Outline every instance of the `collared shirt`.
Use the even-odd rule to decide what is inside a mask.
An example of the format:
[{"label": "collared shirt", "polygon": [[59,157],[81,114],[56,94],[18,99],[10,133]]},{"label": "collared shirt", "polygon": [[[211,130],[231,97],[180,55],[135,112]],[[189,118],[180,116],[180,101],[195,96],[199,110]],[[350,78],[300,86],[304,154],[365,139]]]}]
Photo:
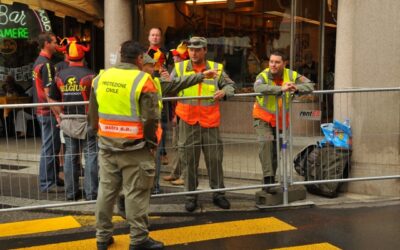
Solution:
[{"label": "collared shirt", "polygon": [[[41,51],[39,55],[35,61],[33,67],[33,84],[34,92],[33,99],[35,103],[47,103],[47,97],[45,93],[45,88],[49,88],[54,82],[55,70],[53,65],[50,60],[52,56],[44,51]],[[36,113],[39,115],[46,115],[44,116],[50,115],[50,109],[51,108],[47,107],[40,106],[36,108]]]},{"label": "collared shirt", "polygon": [[[283,81],[283,77],[279,78],[281,79],[277,81],[274,80],[274,76],[272,75],[270,71],[267,71],[267,76],[271,83],[275,81],[275,84],[277,85],[266,84],[265,80],[261,75],[262,72],[258,75],[254,84],[254,91],[258,93],[267,94],[271,94],[276,95],[281,93],[282,92],[281,85],[284,84]],[[294,79],[294,84],[295,82],[297,88],[297,92],[302,93],[309,93],[313,91],[314,89],[314,83],[313,83],[307,78],[297,73],[297,77],[298,78]]]}]

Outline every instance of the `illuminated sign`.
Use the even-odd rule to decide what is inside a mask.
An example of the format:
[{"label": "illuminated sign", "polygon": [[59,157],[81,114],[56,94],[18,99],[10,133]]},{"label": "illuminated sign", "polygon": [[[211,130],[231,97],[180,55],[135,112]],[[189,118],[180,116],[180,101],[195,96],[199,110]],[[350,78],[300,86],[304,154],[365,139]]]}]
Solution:
[{"label": "illuminated sign", "polygon": [[20,5],[12,5],[0,4],[0,38],[23,39],[33,38],[37,36],[40,32],[47,31],[51,31],[50,21],[45,11],[41,10],[35,11],[24,6]]},{"label": "illuminated sign", "polygon": [[13,4],[5,4],[0,0],[0,81],[4,81],[8,75],[12,75],[17,82],[26,82],[31,80],[33,63],[37,55],[37,43],[34,42],[41,32],[50,32],[52,31],[50,20],[45,10],[36,10],[30,9],[27,5],[18,3],[15,0]]},{"label": "illuminated sign", "polygon": [[15,39],[22,38],[29,38],[28,28],[11,28],[7,29],[0,29],[0,38],[11,38]]}]

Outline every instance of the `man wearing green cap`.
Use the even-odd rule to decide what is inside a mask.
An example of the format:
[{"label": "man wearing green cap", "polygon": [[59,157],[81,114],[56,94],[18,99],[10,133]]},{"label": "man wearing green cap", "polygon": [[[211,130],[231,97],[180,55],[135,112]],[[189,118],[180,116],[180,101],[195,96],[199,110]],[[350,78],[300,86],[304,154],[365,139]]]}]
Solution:
[{"label": "man wearing green cap", "polygon": [[[192,37],[188,43],[188,47],[190,60],[183,61],[175,64],[175,68],[171,74],[172,78],[192,75],[206,70],[213,69],[218,72],[214,77],[206,78],[200,83],[185,89],[179,92],[177,96],[186,97],[213,96],[207,99],[195,99],[179,100],[176,109],[176,113],[180,119],[179,124],[179,128],[178,149],[182,167],[187,169],[187,173],[185,184],[185,191],[195,191],[198,185],[197,169],[199,165],[200,149],[202,149],[204,154],[206,166],[209,174],[210,187],[213,189],[224,188],[222,163],[223,157],[223,147],[219,132],[220,118],[219,101],[234,94],[233,82],[223,70],[223,65],[215,62],[206,60],[207,46],[207,40],[203,37]],[[217,206],[224,209],[230,209],[230,204],[223,192],[215,192],[213,195],[213,203]],[[185,209],[190,212],[194,211],[197,206],[197,195],[188,195],[186,199]]]}]

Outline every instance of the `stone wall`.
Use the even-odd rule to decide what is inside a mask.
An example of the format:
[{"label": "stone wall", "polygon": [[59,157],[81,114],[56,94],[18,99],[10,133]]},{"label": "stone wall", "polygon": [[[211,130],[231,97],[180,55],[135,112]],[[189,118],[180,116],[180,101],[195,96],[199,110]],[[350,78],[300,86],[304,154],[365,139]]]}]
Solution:
[{"label": "stone wall", "polygon": [[[339,1],[338,12],[338,20],[335,83],[335,89],[349,88],[388,87],[400,87],[400,12],[400,1],[396,0],[379,1],[373,0],[353,0],[351,1]],[[367,93],[335,96],[335,118],[342,119],[347,116],[351,119],[354,135],[353,139],[352,176],[357,177],[392,175],[400,175],[400,92],[392,93]],[[348,190],[352,192],[377,195],[400,196],[400,179],[395,180],[354,182],[349,184]]]}]

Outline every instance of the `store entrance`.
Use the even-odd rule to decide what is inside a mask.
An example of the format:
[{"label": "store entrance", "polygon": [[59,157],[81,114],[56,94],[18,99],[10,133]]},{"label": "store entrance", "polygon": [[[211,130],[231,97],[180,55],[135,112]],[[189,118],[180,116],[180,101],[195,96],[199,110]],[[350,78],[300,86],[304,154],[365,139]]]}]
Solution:
[{"label": "store entrance", "polygon": [[[223,63],[226,71],[237,85],[239,93],[248,92],[253,92],[253,84],[257,75],[267,67],[270,54],[273,50],[279,49],[284,51],[290,58],[288,66],[316,83],[316,90],[334,89],[334,76],[336,33],[337,0],[272,0],[264,1],[260,0],[210,1],[202,1],[198,0],[196,4],[191,1],[167,1],[155,4],[147,4],[145,10],[146,25],[142,28],[141,42],[146,43],[148,29],[152,27],[161,27],[164,31],[164,45],[167,50],[173,49],[183,40],[195,35],[207,37],[208,43],[207,59]],[[317,102],[322,115],[322,120],[327,121],[332,118],[333,101],[325,98],[315,99],[309,97],[298,101]]]}]

